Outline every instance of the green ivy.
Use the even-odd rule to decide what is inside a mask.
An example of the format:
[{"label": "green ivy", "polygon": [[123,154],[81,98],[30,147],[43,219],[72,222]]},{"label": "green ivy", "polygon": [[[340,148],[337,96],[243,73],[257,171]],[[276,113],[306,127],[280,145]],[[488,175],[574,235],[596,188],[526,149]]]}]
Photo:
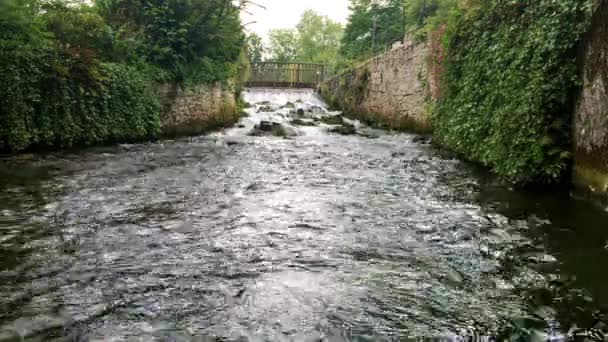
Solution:
[{"label": "green ivy", "polygon": [[60,148],[123,141],[132,141],[156,137],[160,131],[160,107],[153,81],[146,73],[123,64],[102,63],[89,70],[82,70],[79,60],[66,55],[49,44],[30,44],[13,40],[2,40],[0,52],[0,98],[0,150],[18,151],[31,147]]},{"label": "green ivy", "polygon": [[459,152],[466,157],[492,167],[495,172],[516,183],[542,182],[547,183],[558,181],[565,175],[570,157],[570,118],[572,89],[577,86],[576,46],[588,26],[593,8],[593,0],[489,0],[471,16],[462,16],[450,36],[444,79],[444,94],[433,113],[434,132],[439,142]]},{"label": "green ivy", "polygon": [[158,84],[178,82],[190,86],[218,81],[231,85],[237,93],[241,88],[248,69],[248,61],[243,58],[244,35],[239,17],[241,7],[229,0],[203,1],[178,0],[169,2],[160,0],[145,1],[95,0],[93,6],[61,0],[0,0],[0,151],[19,151],[29,148],[58,148],[150,139],[160,135],[160,106],[157,91]]}]

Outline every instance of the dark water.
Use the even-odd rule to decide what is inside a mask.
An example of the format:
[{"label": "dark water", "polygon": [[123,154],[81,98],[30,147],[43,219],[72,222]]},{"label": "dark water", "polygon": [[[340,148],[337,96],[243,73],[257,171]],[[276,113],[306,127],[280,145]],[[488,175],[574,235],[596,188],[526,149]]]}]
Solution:
[{"label": "dark water", "polygon": [[[293,128],[300,135],[292,139],[246,136],[253,124],[266,117],[284,123],[288,112],[256,114],[254,108],[242,127],[214,135],[155,143],[95,149],[84,152],[12,157],[0,160],[0,340],[46,340],[89,341],[148,340],[188,341],[199,335],[237,339],[305,340],[317,337],[350,339],[360,335],[393,338],[482,334],[521,336],[530,340],[562,336],[574,327],[601,329],[608,307],[608,213],[601,206],[572,199],[565,193],[526,193],[509,190],[478,170],[417,140],[416,136],[361,129],[372,137],[330,135],[326,126]],[[320,105],[310,93],[248,93],[249,102],[272,100],[279,103],[300,98]]]}]

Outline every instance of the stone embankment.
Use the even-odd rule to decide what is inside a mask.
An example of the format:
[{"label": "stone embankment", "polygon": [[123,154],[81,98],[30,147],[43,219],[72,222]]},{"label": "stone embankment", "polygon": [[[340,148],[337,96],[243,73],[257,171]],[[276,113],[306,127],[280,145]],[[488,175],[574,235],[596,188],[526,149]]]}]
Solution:
[{"label": "stone embankment", "polygon": [[217,82],[210,84],[204,84],[189,88],[176,84],[164,84],[159,89],[159,93],[161,105],[161,116],[163,132],[166,135],[181,135],[198,134],[209,130],[226,126],[236,122],[239,116],[237,105],[237,95],[232,84],[228,82]]},{"label": "stone embankment", "polygon": [[347,72],[337,76],[322,84],[319,88],[319,92],[329,105],[342,110],[348,115],[354,116],[366,121],[382,123],[392,128],[400,128],[426,132],[430,131],[430,121],[425,108],[425,100],[429,93],[427,80],[427,62],[428,50],[426,42],[418,44],[406,39],[405,43],[381,55],[374,58]]},{"label": "stone embankment", "polygon": [[594,16],[592,26],[584,41],[579,60],[583,85],[579,95],[574,115],[574,134],[575,146],[574,183],[586,187],[596,193],[608,195],[608,37],[608,1],[603,1]]},{"label": "stone embankment", "polygon": [[[356,67],[321,84],[318,89],[320,94],[330,106],[344,111],[346,115],[350,115],[371,123],[382,124],[390,128],[427,132],[432,130],[430,118],[427,109],[427,103],[436,97],[431,95],[432,91],[434,78],[430,76],[431,44],[425,42],[416,44],[405,38],[405,43]],[[582,42],[579,63],[581,78],[583,83],[574,108],[572,127],[573,127],[574,183],[595,193],[608,195],[608,39],[608,1],[603,1],[596,11],[591,28]]]}]

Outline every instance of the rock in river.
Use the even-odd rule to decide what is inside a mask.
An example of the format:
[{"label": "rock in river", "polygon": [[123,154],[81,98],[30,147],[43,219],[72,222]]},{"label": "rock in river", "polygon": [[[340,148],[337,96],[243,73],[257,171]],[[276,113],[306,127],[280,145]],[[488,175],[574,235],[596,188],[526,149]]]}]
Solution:
[{"label": "rock in river", "polygon": [[351,124],[345,123],[344,123],[340,126],[338,126],[330,129],[329,132],[336,133],[342,135],[353,135],[357,133],[355,126]]},{"label": "rock in river", "polygon": [[317,123],[313,121],[308,121],[300,119],[295,119],[290,122],[292,125],[305,126],[317,126]]},{"label": "rock in river", "polygon": [[267,121],[262,121],[257,125],[253,129],[249,134],[251,136],[267,136],[288,137],[297,135],[294,130],[284,126],[280,123]]},{"label": "rock in river", "polygon": [[330,125],[343,125],[344,123],[343,117],[340,115],[337,115],[333,116],[324,116],[320,118],[320,121],[325,124]]}]

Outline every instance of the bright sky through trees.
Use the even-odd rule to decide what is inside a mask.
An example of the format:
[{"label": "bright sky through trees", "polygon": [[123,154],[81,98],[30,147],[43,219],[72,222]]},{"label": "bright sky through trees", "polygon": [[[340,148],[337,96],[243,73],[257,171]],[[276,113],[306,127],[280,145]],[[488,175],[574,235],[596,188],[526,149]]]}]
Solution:
[{"label": "bright sky through trees", "polygon": [[263,9],[253,5],[249,6],[248,10],[252,14],[243,14],[243,21],[247,23],[253,21],[257,22],[247,26],[248,31],[257,33],[266,41],[268,41],[268,33],[271,29],[286,28],[295,28],[305,10],[311,9],[320,14],[325,15],[334,21],[345,24],[349,13],[348,7],[349,5],[349,0],[255,0],[254,2],[263,6],[267,9]]}]

